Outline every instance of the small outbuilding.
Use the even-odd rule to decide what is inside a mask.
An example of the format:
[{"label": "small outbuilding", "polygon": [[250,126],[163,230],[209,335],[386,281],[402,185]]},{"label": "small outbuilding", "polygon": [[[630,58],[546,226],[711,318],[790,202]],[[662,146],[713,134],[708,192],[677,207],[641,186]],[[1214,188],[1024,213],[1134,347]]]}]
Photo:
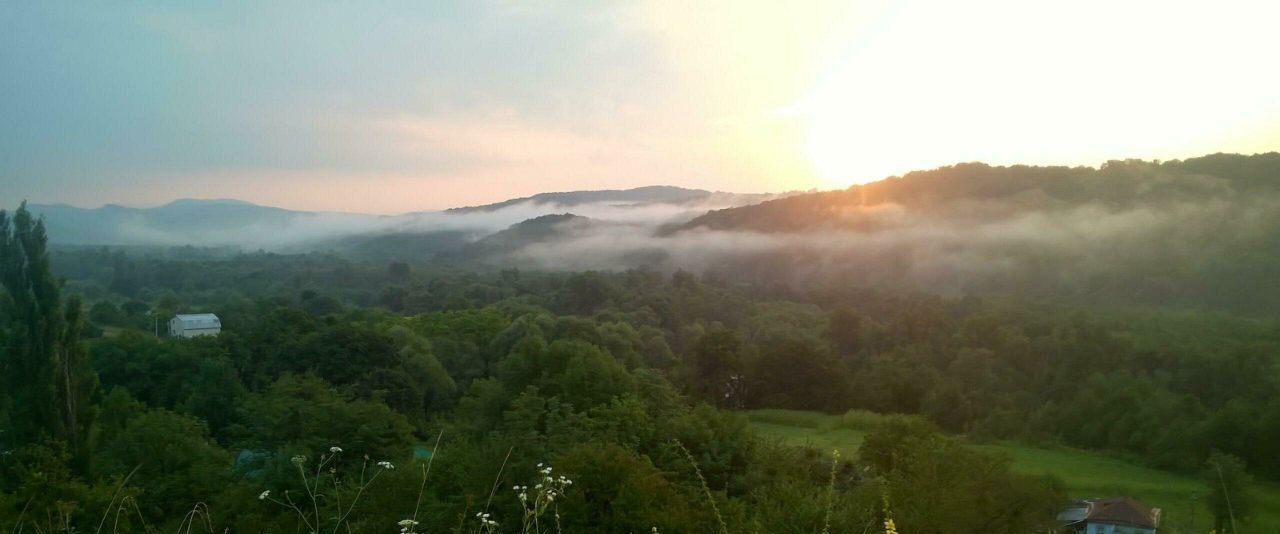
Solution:
[{"label": "small outbuilding", "polygon": [[169,333],[171,337],[179,337],[190,338],[194,337],[219,334],[221,330],[221,321],[214,313],[204,313],[202,314],[178,314],[169,320]]},{"label": "small outbuilding", "polygon": [[1072,505],[1057,516],[1062,525],[1060,532],[1079,534],[1155,534],[1159,526],[1161,510],[1142,503],[1130,497],[1117,497],[1102,499],[1091,499],[1075,501]]}]

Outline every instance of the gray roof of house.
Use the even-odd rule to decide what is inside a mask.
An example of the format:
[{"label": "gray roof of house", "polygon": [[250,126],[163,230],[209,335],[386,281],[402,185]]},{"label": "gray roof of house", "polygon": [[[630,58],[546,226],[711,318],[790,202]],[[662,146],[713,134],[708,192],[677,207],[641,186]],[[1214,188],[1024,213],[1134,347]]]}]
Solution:
[{"label": "gray roof of house", "polygon": [[1057,519],[1062,522],[1068,524],[1079,522],[1084,520],[1089,512],[1090,506],[1090,502],[1081,500],[1082,501],[1074,501],[1069,507],[1065,509],[1057,515]]},{"label": "gray roof of house", "polygon": [[183,323],[184,328],[198,329],[215,328],[220,328],[220,320],[215,314],[209,313],[201,314],[178,314],[174,318]]}]

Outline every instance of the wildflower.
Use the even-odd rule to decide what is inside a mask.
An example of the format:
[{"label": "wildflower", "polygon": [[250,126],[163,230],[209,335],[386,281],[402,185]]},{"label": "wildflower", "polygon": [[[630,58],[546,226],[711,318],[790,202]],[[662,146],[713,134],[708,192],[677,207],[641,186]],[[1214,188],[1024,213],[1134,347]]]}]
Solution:
[{"label": "wildflower", "polygon": [[291,462],[300,465],[306,462],[306,457],[302,455],[296,455],[291,458]]},{"label": "wildflower", "polygon": [[330,447],[329,451],[334,454],[344,452],[342,451],[344,450],[337,446],[334,446]]},{"label": "wildflower", "polygon": [[387,470],[391,470],[395,468],[391,462],[383,460],[385,461],[379,461],[376,465],[382,468]]},{"label": "wildflower", "polygon": [[270,490],[265,490],[258,496],[259,500],[263,500],[267,499],[270,495]]},{"label": "wildflower", "polygon": [[402,527],[410,527],[415,526],[420,523],[412,519],[404,519],[396,523]]}]

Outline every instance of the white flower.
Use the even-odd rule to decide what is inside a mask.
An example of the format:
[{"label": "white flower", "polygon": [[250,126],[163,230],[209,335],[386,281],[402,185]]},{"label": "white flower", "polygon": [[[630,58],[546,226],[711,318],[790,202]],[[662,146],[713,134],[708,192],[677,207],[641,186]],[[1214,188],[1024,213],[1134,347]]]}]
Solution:
[{"label": "white flower", "polygon": [[342,451],[344,450],[337,446],[333,446],[328,450],[332,453],[339,453],[344,452]]},{"label": "white flower", "polygon": [[384,469],[391,470],[395,468],[391,462],[383,460],[385,461],[379,461],[376,465]]},{"label": "white flower", "polygon": [[270,495],[270,490],[265,490],[258,496],[259,500],[263,500],[267,499]]},{"label": "white flower", "polygon": [[417,526],[420,523],[412,519],[404,519],[396,523],[400,526],[405,527]]},{"label": "white flower", "polygon": [[291,458],[291,462],[295,464],[299,464],[300,465],[306,461],[306,457],[302,455],[296,455]]}]

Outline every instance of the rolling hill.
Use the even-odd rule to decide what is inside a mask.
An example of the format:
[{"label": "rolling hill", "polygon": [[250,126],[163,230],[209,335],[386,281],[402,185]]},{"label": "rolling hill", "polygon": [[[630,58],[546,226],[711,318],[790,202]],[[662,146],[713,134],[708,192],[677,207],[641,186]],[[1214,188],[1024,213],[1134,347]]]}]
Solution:
[{"label": "rolling hill", "polygon": [[785,279],[791,282],[917,289],[942,294],[1003,294],[1109,303],[1216,308],[1254,314],[1280,312],[1280,239],[1280,152],[1250,156],[1219,154],[1172,162],[1110,161],[1099,168],[1006,166],[970,163],[913,173],[839,191],[803,194],[747,206],[712,211],[662,233],[672,242],[725,236],[760,245],[749,250],[753,261],[722,261],[726,268],[750,279]]}]

